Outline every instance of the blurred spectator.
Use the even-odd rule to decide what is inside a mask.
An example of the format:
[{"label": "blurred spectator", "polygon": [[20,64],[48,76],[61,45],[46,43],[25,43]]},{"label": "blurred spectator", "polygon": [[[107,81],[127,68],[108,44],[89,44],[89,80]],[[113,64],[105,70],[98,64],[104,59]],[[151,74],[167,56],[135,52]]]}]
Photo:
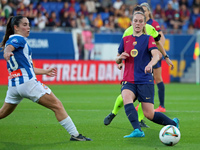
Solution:
[{"label": "blurred spectator", "polygon": [[94,20],[94,27],[98,29],[100,29],[103,25],[103,21],[101,17],[101,14],[97,14],[96,18]]},{"label": "blurred spectator", "polygon": [[128,15],[127,16],[132,19],[133,15],[133,10],[135,7],[135,5],[127,5],[128,9]]},{"label": "blurred spectator", "polygon": [[101,4],[104,10],[107,8],[109,8],[112,4],[111,0],[101,0]]},{"label": "blurred spectator", "polygon": [[87,9],[88,12],[91,13],[95,13],[96,11],[95,1],[91,0],[86,0],[85,5]]},{"label": "blurred spectator", "polygon": [[74,18],[70,18],[70,27],[73,28],[77,28],[77,26],[76,19]]},{"label": "blurred spectator", "polygon": [[38,2],[36,6],[37,11],[43,13],[41,14],[45,14],[47,12],[45,8],[44,8],[40,2]]},{"label": "blurred spectator", "polygon": [[64,12],[68,11],[67,12],[69,11],[69,3],[68,2],[64,2],[63,8],[60,10],[59,17],[60,19],[64,16]]},{"label": "blurred spectator", "polygon": [[177,11],[179,11],[179,5],[178,0],[170,0],[169,2],[172,6],[173,9]]},{"label": "blurred spectator", "polygon": [[93,28],[94,26],[94,22],[93,13],[90,13],[86,19],[88,21],[86,22],[87,24],[88,25]]},{"label": "blurred spectator", "polygon": [[183,5],[184,4],[188,9],[189,7],[188,0],[179,0],[179,6]]},{"label": "blurred spectator", "polygon": [[94,41],[92,32],[89,30],[83,30],[82,33],[82,37],[84,45],[84,60],[89,60],[93,59],[93,53],[94,45],[93,41]]},{"label": "blurred spectator", "polygon": [[75,1],[73,0],[71,0],[71,5],[69,6],[69,10],[68,8],[69,13],[76,13],[75,5]]},{"label": "blurred spectator", "polygon": [[48,18],[45,18],[47,17],[43,15],[42,12],[38,12],[37,16],[34,20],[35,27],[36,26],[41,30],[43,30],[46,26],[48,23]]},{"label": "blurred spectator", "polygon": [[196,20],[200,15],[200,11],[199,7],[194,5],[192,11],[191,15],[190,16],[190,23],[193,24],[194,24]]},{"label": "blurred spectator", "polygon": [[49,18],[48,22],[48,26],[52,27],[56,27],[60,26],[60,23],[56,15],[55,11],[52,11]]},{"label": "blurred spectator", "polygon": [[68,11],[64,11],[63,17],[59,20],[61,21],[60,25],[62,27],[70,27],[70,20],[69,22],[70,18],[69,13]]},{"label": "blurred spectator", "polygon": [[26,16],[26,12],[27,10],[23,2],[20,2],[19,4],[16,12],[18,16],[19,15]]},{"label": "blurred spectator", "polygon": [[167,9],[165,11],[165,18],[166,16],[165,21],[168,27],[169,25],[170,27],[170,21],[174,19],[174,16],[176,12],[172,7],[171,3],[169,2],[167,6]]},{"label": "blurred spectator", "polygon": [[84,14],[81,14],[77,20],[77,27],[83,29],[89,29],[90,27],[88,24]]},{"label": "blurred spectator", "polygon": [[26,15],[29,20],[29,21],[31,24],[32,26],[33,24],[34,18],[38,17],[37,16],[37,12],[38,13],[37,9],[34,8],[33,3],[30,3],[28,7],[26,13],[27,11],[27,15]]},{"label": "blurred spectator", "polygon": [[13,6],[12,2],[8,2],[5,6],[4,4],[3,10],[5,13],[5,18],[8,19],[12,14],[13,16],[13,11],[14,11],[12,6]]},{"label": "blurred spectator", "polygon": [[193,0],[193,6],[200,7],[200,0]]},{"label": "blurred spectator", "polygon": [[174,31],[174,33],[179,33],[178,30],[182,29],[183,23],[181,19],[180,20],[180,15],[177,13],[176,12],[174,19],[170,20],[170,25],[171,27]]},{"label": "blurred spectator", "polygon": [[180,18],[181,20],[186,23],[187,22],[189,21],[190,16],[190,12],[187,8],[185,4],[182,4],[180,7],[180,12],[179,10]]},{"label": "blurred spectator", "polygon": [[194,28],[199,29],[200,29],[200,17],[196,17],[198,18],[196,19],[194,24]]},{"label": "blurred spectator", "polygon": [[109,18],[104,21],[104,31],[107,32],[114,32],[115,30],[115,22],[114,24],[115,21],[114,16],[110,15]]},{"label": "blurred spectator", "polygon": [[130,18],[126,16],[125,12],[124,12],[121,14],[120,15],[118,19],[118,27],[119,27],[124,30],[128,28],[130,26],[131,22]]},{"label": "blurred spectator", "polygon": [[89,14],[87,7],[84,3],[81,3],[80,5],[80,9],[78,13],[78,15],[84,14],[82,15],[88,16]]},{"label": "blurred spectator", "polygon": [[194,28],[193,24],[189,24],[187,32],[189,34],[194,34]]},{"label": "blurred spectator", "polygon": [[157,21],[160,25],[164,23],[165,16],[165,12],[162,8],[160,4],[157,4],[156,7],[153,12],[153,16],[156,22]]},{"label": "blurred spectator", "polygon": [[123,5],[123,1],[119,0],[117,0],[113,3],[113,7],[117,10],[119,10],[122,5]]}]

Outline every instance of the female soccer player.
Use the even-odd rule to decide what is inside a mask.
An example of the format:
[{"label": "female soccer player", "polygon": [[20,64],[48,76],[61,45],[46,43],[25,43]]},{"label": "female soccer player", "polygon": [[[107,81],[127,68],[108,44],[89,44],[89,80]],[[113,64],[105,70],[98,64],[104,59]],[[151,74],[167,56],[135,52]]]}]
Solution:
[{"label": "female soccer player", "polygon": [[[166,109],[164,105],[165,92],[165,88],[162,77],[161,62],[162,59],[161,58],[155,66],[153,66],[153,73],[154,79],[157,85],[158,89],[158,95],[160,103],[159,107],[156,109],[154,110],[157,112],[166,112]],[[146,23],[152,25],[161,36],[160,40],[162,44],[163,46],[165,42],[165,37],[163,33],[160,28],[160,25],[154,20],[153,19],[153,15],[152,15],[150,7],[148,3],[143,3],[139,6],[142,6],[145,12],[145,16],[147,21]],[[165,58],[170,56],[166,55]]]},{"label": "female soccer player", "polygon": [[36,80],[36,75],[45,74],[51,76],[56,76],[56,68],[50,68],[46,70],[33,67],[32,58],[32,51],[27,42],[26,39],[29,35],[30,31],[30,26],[29,21],[26,17],[20,16],[14,16],[16,17],[11,17],[8,21],[5,35],[0,47],[2,47],[4,52],[4,57],[7,62],[7,68],[9,72],[9,77],[7,94],[5,100],[4,104],[0,110],[0,119],[4,118],[12,113],[23,98],[27,98],[47,108],[52,110],[55,114],[56,118],[59,122],[68,132],[71,136],[70,141],[91,141],[91,139],[81,135],[77,130],[76,127],[70,117],[65,110],[61,102],[53,93],[48,87]]},{"label": "female soccer player", "polygon": [[121,64],[124,59],[125,63],[125,66],[121,91],[122,96],[124,104],[125,111],[128,118],[134,130],[130,135],[124,136],[124,138],[137,137],[144,137],[145,135],[141,129],[139,124],[137,112],[133,104],[133,102],[137,97],[142,106],[145,117],[154,122],[158,124],[165,125],[173,125],[179,127],[179,120],[176,118],[172,120],[165,115],[160,112],[154,112],[154,82],[152,74],[152,67],[159,61],[161,57],[160,55],[153,37],[148,35],[145,35],[143,31],[146,23],[145,19],[145,15],[141,12],[137,12],[133,14],[132,25],[134,30],[133,35],[127,36],[123,38],[118,49],[118,54],[116,60],[116,64]]},{"label": "female soccer player", "polygon": [[[156,31],[154,27],[148,24],[145,25],[145,30],[146,34],[153,36],[153,37],[155,40],[157,47],[159,47],[160,52],[164,55],[162,56],[166,56],[167,54],[163,47],[163,46],[160,41],[160,36],[158,32]],[[123,100],[121,94],[117,97],[117,98],[115,102],[114,107],[111,113],[104,119],[104,123],[105,125],[109,125],[114,118],[117,114],[119,110],[123,105]],[[140,106],[135,108],[138,109],[138,113],[140,125],[142,127],[149,127],[144,123],[143,118],[144,120],[144,115],[141,106],[141,104],[138,105]],[[131,25],[130,27],[126,29],[123,35],[123,37],[134,34],[133,33],[133,28]],[[134,9],[133,13],[138,12],[143,12],[144,14],[144,9],[140,6],[136,6]],[[173,69],[173,64],[169,58],[170,57],[165,57],[167,64],[171,66],[171,69]],[[117,68],[121,69],[123,64],[119,64],[119,67]]]}]

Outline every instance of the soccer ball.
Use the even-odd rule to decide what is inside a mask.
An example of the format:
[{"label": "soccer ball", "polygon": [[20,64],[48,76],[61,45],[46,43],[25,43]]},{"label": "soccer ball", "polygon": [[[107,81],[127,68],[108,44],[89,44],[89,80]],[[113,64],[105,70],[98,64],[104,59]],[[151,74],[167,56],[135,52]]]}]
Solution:
[{"label": "soccer ball", "polygon": [[180,139],[181,135],[179,129],[176,127],[172,125],[167,125],[165,126],[160,130],[159,137],[162,143],[168,146],[172,146],[178,143]]}]

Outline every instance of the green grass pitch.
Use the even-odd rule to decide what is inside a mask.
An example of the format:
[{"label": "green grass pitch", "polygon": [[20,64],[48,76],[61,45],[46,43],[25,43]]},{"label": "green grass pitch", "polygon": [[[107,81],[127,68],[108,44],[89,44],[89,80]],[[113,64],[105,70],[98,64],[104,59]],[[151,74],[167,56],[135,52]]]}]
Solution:
[{"label": "green grass pitch", "polygon": [[[149,128],[144,128],[145,136],[144,138],[134,138],[124,139],[123,136],[131,133],[133,130],[126,116],[123,107],[119,112],[119,113],[109,126],[105,126],[103,123],[104,118],[111,112],[116,98],[120,91],[120,85],[49,85],[49,86],[57,97],[61,100],[65,108],[77,127],[78,131],[84,135],[93,139],[91,142],[69,142],[70,135],[65,130],[57,121],[53,112],[41,106],[26,99],[23,100],[12,114],[6,118],[0,120],[0,150],[129,150],[133,149],[138,150],[167,150],[171,149],[180,150],[195,150],[200,148],[200,85],[190,84],[179,84],[172,83],[165,85],[165,103],[167,112],[165,114],[171,118],[178,117],[180,120],[180,126],[181,138],[178,144],[172,147],[165,146],[160,141],[158,135],[162,126],[154,123],[145,118],[146,123],[151,127]],[[3,105],[7,89],[7,86],[0,86],[0,105]],[[157,92],[157,88],[155,85],[155,109],[159,105]]]}]

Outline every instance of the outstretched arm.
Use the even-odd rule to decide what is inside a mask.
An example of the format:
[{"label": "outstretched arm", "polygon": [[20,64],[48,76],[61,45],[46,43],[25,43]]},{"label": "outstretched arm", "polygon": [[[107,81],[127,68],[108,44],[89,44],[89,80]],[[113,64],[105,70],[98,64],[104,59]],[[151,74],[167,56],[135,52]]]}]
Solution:
[{"label": "outstretched arm", "polygon": [[57,74],[56,68],[43,69],[35,68],[34,67],[34,71],[36,75],[41,75],[45,74],[52,77],[56,76]]}]

